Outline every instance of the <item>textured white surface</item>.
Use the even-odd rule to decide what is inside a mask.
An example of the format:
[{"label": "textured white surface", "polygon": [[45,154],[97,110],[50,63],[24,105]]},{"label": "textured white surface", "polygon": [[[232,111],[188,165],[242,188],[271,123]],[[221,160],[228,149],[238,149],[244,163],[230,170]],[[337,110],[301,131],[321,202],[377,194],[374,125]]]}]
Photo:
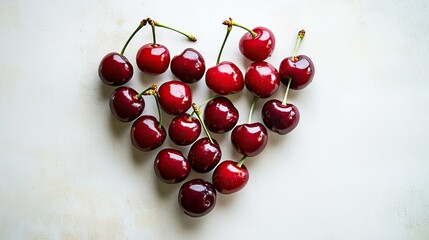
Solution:
[{"label": "textured white surface", "polygon": [[[321,239],[325,240],[354,239],[429,240],[429,80],[428,66],[429,50],[429,4],[426,0],[404,1],[325,1],[200,1],[48,1],[0,0],[0,7],[0,165],[0,239],[305,239]],[[194,220],[182,214],[177,203],[178,185],[164,185],[157,180],[153,172],[153,160],[156,152],[142,153],[132,147],[129,138],[130,124],[123,124],[111,119],[107,100],[113,88],[102,85],[97,76],[98,61],[110,51],[118,51],[141,19],[148,17],[197,35],[198,42],[190,43],[175,33],[161,29],[157,30],[158,42],[168,46],[172,55],[178,54],[186,47],[194,47],[204,55],[208,67],[214,63],[226,29],[220,22],[229,17],[249,27],[261,25],[268,27],[276,34],[277,46],[273,55],[268,61],[277,66],[284,57],[291,54],[297,31],[305,27],[307,34],[299,52],[312,57],[316,67],[316,75],[312,84],[300,92],[291,92],[290,100],[301,110],[301,122],[293,132],[284,138],[270,133],[269,143],[264,153],[246,162],[251,174],[249,184],[240,192],[230,196],[219,195],[215,209],[205,217]],[[222,59],[235,61],[244,71],[249,62],[242,59],[237,46],[243,30],[233,29]],[[149,77],[137,71],[130,85],[140,90],[154,82],[160,83],[173,77],[169,70],[161,77]],[[151,41],[150,28],[146,27],[131,43],[125,54],[135,64],[135,53],[142,44]],[[245,91],[232,98],[241,112],[240,122],[245,122],[250,98]],[[222,142],[224,158],[237,160],[240,156],[231,149],[228,135],[214,137]],[[210,95],[202,81],[196,85],[194,98],[201,101]],[[146,113],[156,114],[153,99],[147,98]],[[283,86],[275,97],[282,98]],[[209,175],[191,175],[208,179]],[[261,101],[255,111],[260,111]]]}]

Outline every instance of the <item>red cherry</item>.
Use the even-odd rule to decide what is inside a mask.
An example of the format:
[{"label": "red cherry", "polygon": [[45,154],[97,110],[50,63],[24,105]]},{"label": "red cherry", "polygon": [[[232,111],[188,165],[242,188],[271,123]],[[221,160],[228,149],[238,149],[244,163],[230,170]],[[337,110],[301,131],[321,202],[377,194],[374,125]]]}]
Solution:
[{"label": "red cherry", "polygon": [[300,116],[298,109],[292,104],[287,103],[283,105],[281,101],[277,100],[268,100],[264,105],[262,109],[262,118],[265,125],[271,130],[281,135],[284,135],[290,132],[297,126],[299,122]]},{"label": "red cherry", "polygon": [[205,181],[201,179],[195,179],[187,182],[182,185],[179,192],[178,197],[178,202],[180,206],[184,213],[192,217],[200,217],[205,215],[209,213],[214,208],[216,201],[216,191],[213,185],[209,182]]},{"label": "red cherry", "polygon": [[203,56],[196,50],[192,48],[186,48],[180,55],[174,56],[171,62],[171,70],[174,75],[180,80],[186,83],[194,83],[200,80],[203,76],[205,72],[205,62]]},{"label": "red cherry", "polygon": [[275,93],[279,87],[280,82],[279,75],[277,69],[268,62],[263,61],[261,62],[253,62],[248,68],[245,75],[245,85],[247,89],[255,95],[261,98],[265,98],[269,97]]},{"label": "red cherry", "polygon": [[186,113],[183,113],[173,118],[173,119],[169,126],[169,131],[168,133],[171,140],[178,145],[183,146],[188,145],[194,142],[199,136],[201,132],[201,125],[197,118],[193,117]]},{"label": "red cherry", "polygon": [[133,89],[129,87],[118,87],[112,94],[109,101],[109,105],[113,116],[117,119],[123,122],[128,122],[132,121],[141,115],[145,107],[145,102],[143,98],[138,96],[140,95]]},{"label": "red cherry", "polygon": [[213,143],[211,143],[209,138],[201,138],[192,145],[188,154],[188,159],[193,169],[197,172],[201,173],[205,173],[210,171],[219,163],[222,153],[219,145],[213,138]]},{"label": "red cherry", "polygon": [[230,160],[227,160],[220,163],[213,172],[212,179],[213,184],[217,191],[223,194],[230,194],[236,192],[240,190],[247,184],[249,177],[249,173],[245,165],[238,166],[238,163]]},{"label": "red cherry", "polygon": [[222,133],[230,131],[237,123],[239,118],[239,112],[228,98],[224,97],[217,97],[206,104],[204,111],[204,121],[206,125],[209,130],[215,133]]},{"label": "red cherry", "polygon": [[132,78],[133,72],[133,67],[129,61],[126,57],[115,52],[111,52],[104,57],[101,61],[99,65],[98,73],[101,81],[108,85],[113,86],[117,86],[122,85],[128,82]]},{"label": "red cherry", "polygon": [[148,115],[143,115],[136,120],[133,124],[131,130],[131,139],[134,146],[142,151],[149,151],[155,149],[160,146],[165,140],[166,136],[166,132],[163,126],[159,124],[159,123],[155,117]]},{"label": "red cherry", "polygon": [[142,46],[138,51],[136,56],[136,60],[138,68],[142,71],[147,74],[156,75],[164,73],[167,70],[170,63],[170,54],[168,49],[164,45],[148,43]]},{"label": "red cherry", "polygon": [[173,115],[177,115],[185,112],[191,107],[192,101],[192,95],[190,87],[186,84],[182,82],[176,80],[172,80],[164,83],[161,85],[158,91],[159,102],[162,108],[167,113]]},{"label": "red cherry", "polygon": [[312,60],[308,57],[304,55],[300,55],[295,57],[288,57],[283,60],[280,65],[279,70],[280,79],[283,84],[287,85],[290,77],[292,80],[290,86],[291,89],[298,90],[305,88],[309,84],[310,84],[314,76],[315,70]]},{"label": "red cherry", "polygon": [[266,59],[271,55],[274,50],[275,46],[275,39],[274,35],[270,29],[263,27],[257,27],[252,30],[257,36],[253,36],[249,31],[245,33],[240,40],[239,45],[240,52],[247,58],[253,61],[262,61]]},{"label": "red cherry", "polygon": [[208,87],[216,93],[222,95],[226,95],[236,93],[241,91],[244,87],[244,82],[243,75],[241,71],[234,63],[228,61],[224,61],[208,69],[206,73],[205,80]]},{"label": "red cherry", "polygon": [[171,184],[172,183],[178,183],[182,181],[187,178],[190,173],[191,169],[190,164],[180,151],[173,149],[168,148],[160,151],[157,155],[155,159],[154,165],[154,169],[156,174],[163,182]]},{"label": "red cherry", "polygon": [[253,157],[259,154],[264,149],[267,144],[268,140],[268,136],[266,128],[260,123],[250,123],[246,124],[239,125],[235,127],[231,134],[231,140],[236,150],[242,154],[249,157]]}]

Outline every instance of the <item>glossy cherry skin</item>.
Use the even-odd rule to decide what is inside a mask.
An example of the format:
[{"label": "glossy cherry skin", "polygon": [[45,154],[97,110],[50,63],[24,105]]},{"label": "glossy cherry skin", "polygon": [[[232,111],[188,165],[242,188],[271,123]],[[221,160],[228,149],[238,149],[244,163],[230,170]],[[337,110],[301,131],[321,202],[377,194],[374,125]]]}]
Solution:
[{"label": "glossy cherry skin", "polygon": [[168,133],[171,140],[177,145],[182,146],[188,145],[192,143],[200,136],[201,130],[201,124],[197,118],[193,117],[190,118],[190,114],[184,113],[173,118],[172,122],[170,123]]},{"label": "glossy cherry skin", "polygon": [[145,107],[145,102],[142,97],[136,98],[138,94],[135,90],[129,87],[118,87],[112,94],[109,101],[109,106],[113,116],[120,121],[124,122],[128,122],[132,121],[142,114]]},{"label": "glossy cherry skin", "polygon": [[283,84],[287,86],[290,77],[292,79],[290,88],[295,90],[299,90],[304,88],[311,83],[315,72],[314,64],[310,58],[304,55],[296,56],[297,60],[295,61],[292,60],[291,57],[286,58],[280,63],[279,72],[280,79]]},{"label": "glossy cherry skin", "polygon": [[239,45],[240,52],[248,59],[254,61],[262,61],[266,59],[271,55],[274,50],[275,46],[275,39],[274,35],[270,29],[263,27],[257,27],[252,30],[258,35],[256,37],[252,37],[252,35],[248,32],[245,33],[240,40]]},{"label": "glossy cherry skin", "polygon": [[297,126],[299,122],[300,116],[298,109],[292,104],[287,103],[286,105],[282,105],[282,102],[279,100],[268,100],[264,105],[262,109],[262,118],[264,123],[268,129],[281,135],[284,135],[290,132]]},{"label": "glossy cherry skin", "polygon": [[237,162],[229,160],[225,160],[218,165],[214,171],[212,176],[212,180],[213,184],[217,191],[223,194],[230,194],[236,192],[240,190],[247,184],[249,177],[249,173],[245,165],[241,165],[241,167],[237,167]]},{"label": "glossy cherry skin", "polygon": [[205,76],[206,85],[212,90],[216,93],[220,95],[226,95],[236,93],[241,91],[244,87],[244,80],[243,75],[241,71],[234,63],[228,61],[224,61],[208,69]]},{"label": "glossy cherry skin", "polygon": [[155,117],[148,115],[144,115],[135,120],[131,129],[131,139],[134,146],[142,151],[150,151],[157,148],[162,145],[165,140],[166,136],[166,132],[163,126],[159,126],[159,122]]},{"label": "glossy cherry skin", "polygon": [[217,97],[206,104],[204,111],[204,121],[206,125],[207,129],[208,129],[212,132],[217,133],[224,133],[230,131],[237,124],[239,117],[239,112],[233,104],[228,98],[224,97]]},{"label": "glossy cherry skin", "polygon": [[216,190],[213,185],[209,182],[205,181],[201,179],[194,179],[184,183],[181,187],[179,191],[178,197],[178,201],[179,205],[184,212],[186,214],[192,217],[200,217],[205,215],[209,213],[214,207],[216,203]]},{"label": "glossy cherry skin", "polygon": [[257,123],[243,124],[239,125],[235,127],[231,134],[231,140],[236,150],[240,153],[244,155],[249,157],[253,157],[259,154],[264,149],[267,144],[268,140],[268,136],[266,128],[261,123],[255,122]]},{"label": "glossy cherry skin", "polygon": [[247,89],[255,95],[261,98],[267,98],[274,94],[277,90],[279,88],[280,82],[279,74],[276,68],[268,62],[263,61],[261,62],[253,62],[248,68],[245,75],[245,85]]},{"label": "glossy cherry skin", "polygon": [[178,183],[182,181],[187,178],[191,170],[191,166],[187,160],[180,151],[173,149],[167,148],[161,150],[157,155],[154,162],[154,167],[155,173],[159,178],[163,182],[171,184],[174,183]]},{"label": "glossy cherry skin", "polygon": [[158,75],[163,73],[167,70],[170,63],[170,54],[168,49],[164,45],[158,44],[155,45],[151,43],[149,43],[142,46],[138,51],[136,56],[136,60],[138,68],[143,72],[147,74],[154,75]]},{"label": "glossy cherry skin", "polygon": [[191,107],[192,101],[192,95],[190,87],[186,84],[180,81],[173,80],[164,83],[159,87],[158,92],[159,102],[163,110],[167,113],[173,115],[177,115],[185,112]]},{"label": "glossy cherry skin", "polygon": [[220,160],[222,155],[220,147],[218,143],[214,139],[212,144],[208,138],[201,138],[192,145],[188,154],[188,160],[190,163],[192,168],[197,172],[202,173],[206,173],[210,171],[218,164]]},{"label": "glossy cherry skin", "polygon": [[173,57],[171,61],[171,70],[174,75],[180,80],[186,83],[194,83],[200,80],[203,76],[205,72],[206,67],[205,66],[205,61],[202,55],[196,50],[192,48],[187,48],[179,55]]},{"label": "glossy cherry skin", "polygon": [[101,80],[104,83],[111,86],[117,86],[122,85],[128,82],[132,78],[133,74],[133,66],[126,57],[115,52],[111,52],[104,57],[101,61],[99,65],[98,73]]}]

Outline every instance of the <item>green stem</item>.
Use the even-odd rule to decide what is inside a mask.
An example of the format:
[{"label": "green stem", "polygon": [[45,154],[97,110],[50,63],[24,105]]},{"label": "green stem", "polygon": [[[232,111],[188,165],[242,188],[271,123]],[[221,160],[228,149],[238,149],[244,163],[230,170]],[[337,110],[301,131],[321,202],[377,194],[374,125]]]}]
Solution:
[{"label": "green stem", "polygon": [[156,41],[155,26],[154,21],[150,21],[152,20],[149,21],[152,29],[153,43],[153,45],[156,45],[157,44]]},{"label": "green stem", "polygon": [[221,55],[227,40],[230,33],[232,29],[232,25],[228,25],[226,35],[223,42],[217,58],[216,65],[220,63],[220,61]]},{"label": "green stem", "polygon": [[196,37],[192,35],[188,34],[173,28],[167,26],[158,22],[154,21],[153,22],[155,26],[164,28],[174,31],[183,35],[189,39],[190,40],[194,42],[197,41]]},{"label": "green stem", "polygon": [[237,167],[241,168],[241,167],[245,161],[246,161],[248,157],[247,156],[243,156],[240,160],[237,165]]},{"label": "green stem", "polygon": [[255,38],[257,35],[257,33],[256,33],[252,30],[235,22],[231,21],[231,23],[234,27],[235,26],[239,27],[249,32],[252,36],[252,38]]},{"label": "green stem", "polygon": [[302,30],[298,32],[297,38],[295,46],[291,60],[295,61],[298,48],[301,42],[305,35],[305,30]]},{"label": "green stem", "polygon": [[293,78],[289,78],[288,81],[288,82],[285,93],[282,103],[283,106],[285,106],[287,102],[287,98],[290,87],[290,86],[292,79]]},{"label": "green stem", "polygon": [[157,106],[158,113],[159,119],[158,118],[159,122],[158,127],[161,128],[162,126],[162,116],[161,109],[159,101],[159,99],[158,95],[156,91],[154,91],[153,95],[155,99]]},{"label": "green stem", "polygon": [[124,53],[126,48],[131,40],[134,36],[142,27],[146,25],[147,22],[145,18],[144,20],[141,21],[139,25],[131,35],[126,42],[122,49],[120,53],[120,54],[122,57]]},{"label": "green stem", "polygon": [[154,84],[152,86],[146,89],[135,96],[136,99],[140,99],[143,95],[147,95],[145,94],[150,90],[154,90],[158,87],[156,86],[158,85]]},{"label": "green stem", "polygon": [[[209,102],[218,97],[220,96],[218,95],[216,95],[206,100],[201,104],[197,107],[201,108],[202,107]],[[191,120],[193,115],[195,114],[195,111],[191,111],[193,112],[190,114],[189,120]]]},{"label": "green stem", "polygon": [[248,120],[248,124],[249,124],[253,121],[251,121],[254,109],[255,106],[257,101],[259,98],[258,96],[254,96],[254,97],[251,104],[249,112]]},{"label": "green stem", "polygon": [[214,142],[212,138],[211,137],[210,133],[207,128],[205,124],[201,115],[200,108],[194,103],[193,102],[192,106],[201,124],[202,125],[205,132],[211,143],[214,144]]}]

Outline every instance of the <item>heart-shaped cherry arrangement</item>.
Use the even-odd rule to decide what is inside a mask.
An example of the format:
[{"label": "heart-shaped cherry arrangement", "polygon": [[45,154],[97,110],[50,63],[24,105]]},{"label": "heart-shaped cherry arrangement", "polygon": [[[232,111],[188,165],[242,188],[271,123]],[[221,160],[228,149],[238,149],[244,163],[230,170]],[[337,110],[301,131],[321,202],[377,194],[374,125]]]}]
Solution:
[{"label": "heart-shaped cherry arrangement", "polygon": [[[289,133],[298,125],[300,114],[296,106],[287,102],[288,90],[302,90],[312,81],[315,71],[313,63],[309,57],[304,55],[296,55],[299,46],[305,34],[304,30],[299,31],[292,56],[287,57],[281,62],[278,70],[266,60],[273,53],[276,41],[273,32],[265,27],[247,28],[229,19],[222,22],[227,26],[226,35],[220,49],[216,64],[206,70],[204,58],[196,49],[188,48],[170,60],[169,48],[156,42],[155,28],[160,27],[176,31],[192,41],[196,41],[195,37],[147,18],[142,20],[126,42],[120,53],[113,52],[106,55],[101,61],[98,71],[101,82],[111,86],[120,86],[112,92],[109,102],[112,116],[122,122],[132,122],[130,137],[133,145],[141,151],[151,151],[163,145],[168,134],[172,142],[179,146],[190,146],[187,156],[177,149],[165,148],[159,151],[154,161],[154,173],[163,183],[174,184],[185,181],[192,170],[199,173],[212,173],[211,182],[203,179],[194,179],[184,182],[178,191],[178,202],[184,213],[192,217],[201,217],[210,212],[216,205],[216,193],[229,194],[239,191],[248,183],[249,171],[244,164],[247,159],[259,155],[267,146],[269,134],[267,128],[273,132],[282,135]],[[155,84],[140,92],[123,85],[129,82],[133,75],[133,66],[124,55],[126,48],[135,34],[147,24],[151,26],[154,42],[145,44],[136,53],[136,64],[141,71],[150,75],[157,75],[166,72],[169,66],[176,79],[162,83],[159,87]],[[225,44],[233,27],[238,27],[247,31],[239,41],[239,49],[243,56],[252,61],[244,75],[237,65],[229,61],[220,61]],[[239,111],[227,96],[243,91],[244,87],[253,95],[247,123],[238,125]],[[211,136],[210,132],[219,134],[231,132],[231,144],[243,157],[239,160],[222,160],[221,145]],[[205,76],[206,86],[217,94],[197,105],[192,97],[192,92],[188,84],[196,84]],[[257,100],[270,98],[279,88],[281,82],[285,87],[284,100],[268,99],[262,107],[262,123],[251,121]],[[144,96],[152,95],[155,99],[158,111],[158,117],[143,114],[145,107]],[[163,125],[162,112],[174,116],[167,129]],[[200,137],[202,129],[206,136]]]}]

